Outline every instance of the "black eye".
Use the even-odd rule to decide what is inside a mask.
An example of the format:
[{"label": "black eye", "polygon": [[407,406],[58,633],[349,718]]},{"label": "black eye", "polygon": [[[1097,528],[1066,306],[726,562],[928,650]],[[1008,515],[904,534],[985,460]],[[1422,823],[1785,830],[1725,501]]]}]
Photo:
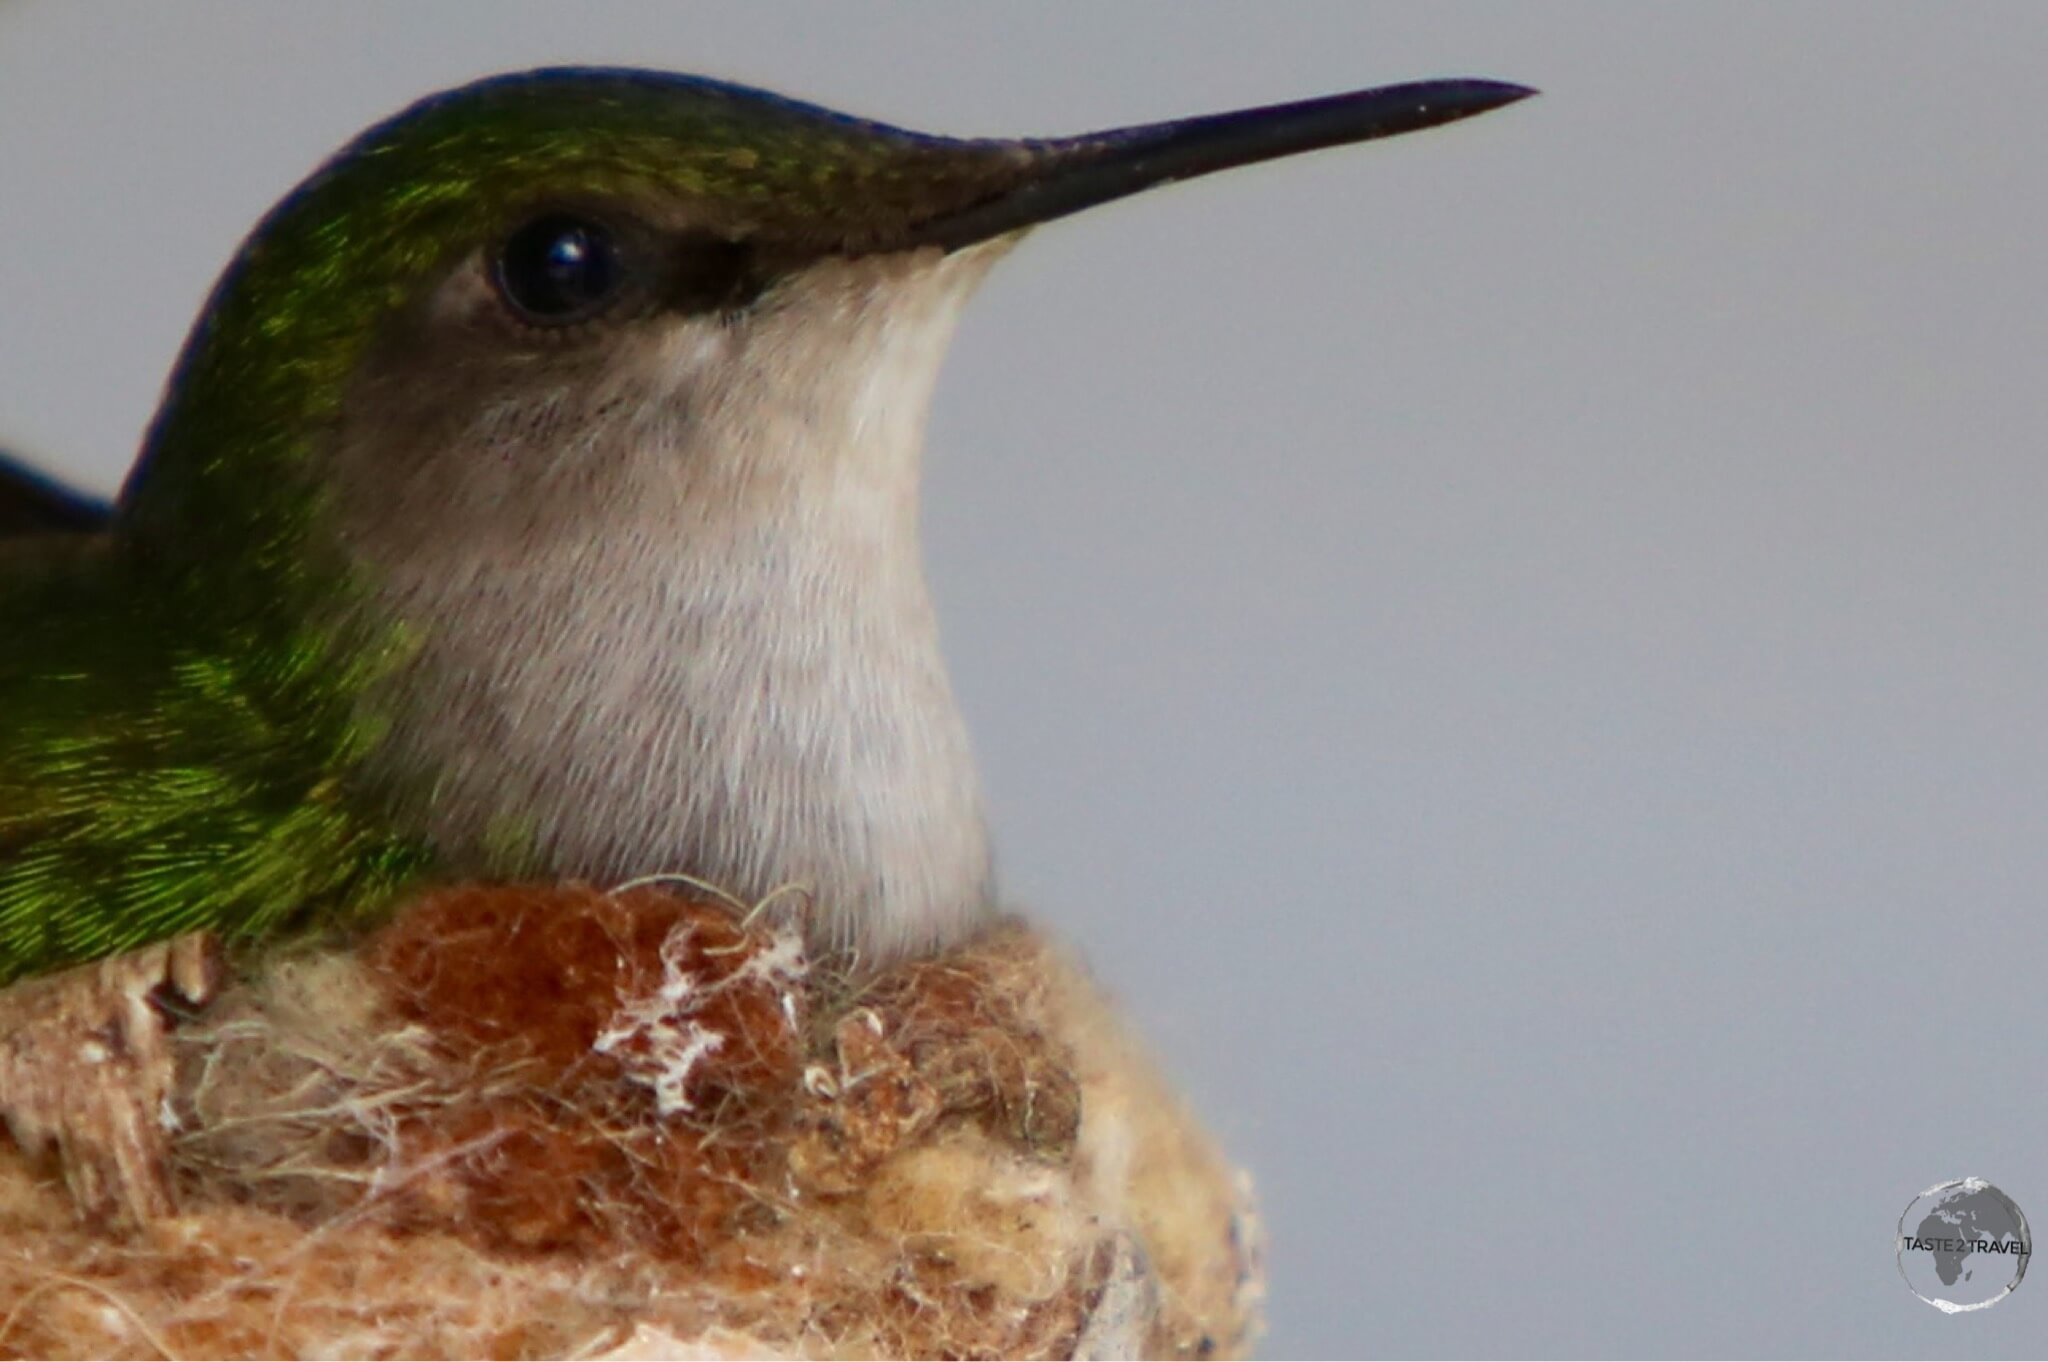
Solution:
[{"label": "black eye", "polygon": [[499,292],[522,319],[539,325],[559,325],[586,319],[603,310],[619,291],[624,274],[612,233],[600,224],[572,214],[552,213],[532,219],[507,236],[494,264],[494,277]]}]

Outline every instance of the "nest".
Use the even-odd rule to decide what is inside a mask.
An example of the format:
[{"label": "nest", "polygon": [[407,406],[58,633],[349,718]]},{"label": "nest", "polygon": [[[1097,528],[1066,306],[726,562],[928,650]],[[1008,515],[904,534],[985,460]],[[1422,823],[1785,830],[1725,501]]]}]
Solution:
[{"label": "nest", "polygon": [[0,1356],[1224,1356],[1253,1342],[1261,1283],[1249,1194],[1072,962],[1022,924],[1005,922],[962,950],[854,981],[811,966],[793,933],[741,922],[726,904],[649,885],[612,892],[576,887],[451,889],[422,900],[366,942],[276,955],[230,983],[210,942],[193,938],[0,992],[0,1103],[13,1139],[0,1141]]}]

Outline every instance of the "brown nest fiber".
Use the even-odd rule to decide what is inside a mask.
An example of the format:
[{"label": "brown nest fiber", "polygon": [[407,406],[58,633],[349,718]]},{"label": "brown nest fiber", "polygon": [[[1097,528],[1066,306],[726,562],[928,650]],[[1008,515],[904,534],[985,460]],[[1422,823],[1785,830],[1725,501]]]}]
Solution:
[{"label": "brown nest fiber", "polygon": [[1027,928],[1008,922],[966,948],[853,984],[807,966],[794,934],[740,924],[727,906],[659,888],[457,888],[425,899],[359,947],[286,954],[224,988],[205,941],[190,941],[0,992],[0,1107],[14,1138],[0,1140],[0,1356],[1207,1356],[1240,1354],[1254,1338],[1260,1278],[1247,1192],[1076,968]]}]

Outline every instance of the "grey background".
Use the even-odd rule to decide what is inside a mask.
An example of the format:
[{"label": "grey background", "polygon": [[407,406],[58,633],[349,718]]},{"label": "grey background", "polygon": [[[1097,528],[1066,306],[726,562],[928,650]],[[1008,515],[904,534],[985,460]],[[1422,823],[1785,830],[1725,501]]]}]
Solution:
[{"label": "grey background", "polygon": [[488,71],[565,60],[626,61],[722,74],[908,124],[964,133],[1061,132],[1424,76],[1481,73],[1545,86],[1543,100],[1447,131],[1183,186],[1048,229],[1000,269],[966,322],[935,413],[927,532],[949,648],[981,748],[1012,891],[1083,947],[1261,1188],[1272,1235],[1271,1353],[2032,1354],[2048,1339],[2048,1282],[1980,1315],[1944,1318],[1905,1291],[1891,1261],[1896,1216],[1927,1185],[1977,1173],[2048,1222],[2043,886],[2048,880],[2048,624],[2045,619],[2048,14],[2039,5],[827,6],[25,4],[0,7],[0,437],[103,489],[117,483],[189,318],[243,230],[330,148],[418,94]]}]

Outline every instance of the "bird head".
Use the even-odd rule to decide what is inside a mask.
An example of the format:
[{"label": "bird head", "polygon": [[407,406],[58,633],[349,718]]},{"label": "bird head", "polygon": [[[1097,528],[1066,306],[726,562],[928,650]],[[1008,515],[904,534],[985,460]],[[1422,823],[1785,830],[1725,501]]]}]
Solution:
[{"label": "bird head", "polygon": [[805,486],[910,498],[925,402],[959,304],[995,257],[1034,224],[1172,180],[1323,146],[1387,136],[1469,116],[1524,97],[1524,88],[1484,81],[1437,81],[1082,136],[1040,140],[960,140],[917,134],[734,85],[640,70],[559,68],[494,78],[428,98],[363,134],[278,205],[251,235],[222,278],[188,341],[121,507],[127,536],[164,558],[269,578],[301,571],[310,531],[331,529],[371,573],[398,559],[438,573],[528,554],[667,517],[671,534],[736,508],[767,513]]}]

